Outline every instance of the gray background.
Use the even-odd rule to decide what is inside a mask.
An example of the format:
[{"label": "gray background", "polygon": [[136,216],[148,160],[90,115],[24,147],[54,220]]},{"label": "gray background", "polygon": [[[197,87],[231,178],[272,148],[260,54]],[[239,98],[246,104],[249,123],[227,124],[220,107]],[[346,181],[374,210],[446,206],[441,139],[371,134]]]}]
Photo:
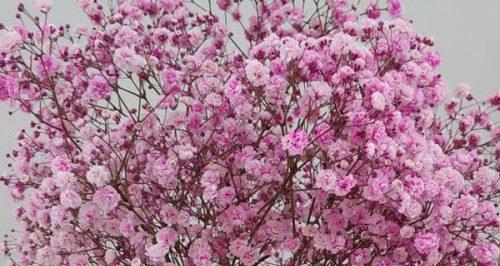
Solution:
[{"label": "gray background", "polygon": [[[414,20],[414,26],[416,31],[424,35],[434,37],[437,43],[436,48],[441,54],[441,62],[440,71],[443,75],[449,88],[453,88],[457,83],[462,82],[470,84],[474,93],[480,100],[499,90],[500,80],[500,0],[403,0],[406,18]],[[5,172],[7,161],[3,155],[16,146],[15,138],[19,130],[27,125],[28,120],[20,113],[9,117],[7,104],[3,102],[0,106],[0,172]],[[54,6],[51,15],[51,22],[58,25],[68,23],[76,26],[85,23],[85,16],[78,8],[75,0],[53,0]],[[14,206],[11,202],[4,187],[0,187],[0,235],[7,233],[15,226],[12,216]],[[16,22],[14,16],[18,0],[0,0],[0,22],[10,26]],[[23,1],[28,8],[32,8],[34,0]],[[198,0],[202,2],[207,0]]]}]

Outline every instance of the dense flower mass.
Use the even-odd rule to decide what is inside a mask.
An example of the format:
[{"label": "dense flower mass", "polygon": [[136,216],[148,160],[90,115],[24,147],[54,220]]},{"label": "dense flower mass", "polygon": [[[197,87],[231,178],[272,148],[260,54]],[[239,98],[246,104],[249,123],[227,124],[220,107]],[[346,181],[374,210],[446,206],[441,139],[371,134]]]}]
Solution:
[{"label": "dense flower mass", "polygon": [[88,28],[50,25],[51,1],[38,0],[32,13],[22,3],[18,8],[19,26],[0,26],[0,98],[15,110],[32,116],[33,120],[18,136],[18,148],[7,155],[12,170],[0,178],[18,205],[14,214],[20,226],[0,244],[0,251],[16,265],[193,265],[496,265],[500,255],[498,202],[500,194],[500,126],[494,120],[500,106],[500,91],[485,101],[476,100],[466,84],[458,84],[455,96],[446,98],[446,86],[436,70],[440,60],[433,48],[434,40],[414,33],[399,1],[302,0],[219,0],[215,1],[147,0],[78,0],[80,8],[88,15]]}]

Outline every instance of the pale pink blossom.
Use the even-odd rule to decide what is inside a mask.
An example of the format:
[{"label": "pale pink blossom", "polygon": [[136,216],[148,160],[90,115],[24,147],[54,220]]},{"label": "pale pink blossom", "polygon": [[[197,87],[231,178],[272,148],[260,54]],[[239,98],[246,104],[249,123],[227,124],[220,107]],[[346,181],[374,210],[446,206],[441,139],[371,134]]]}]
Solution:
[{"label": "pale pink blossom", "polygon": [[50,0],[36,0],[35,5],[36,8],[40,11],[44,13],[46,13],[50,11],[52,7],[52,1]]},{"label": "pale pink blossom", "polygon": [[300,129],[298,129],[294,131],[283,137],[281,142],[283,150],[287,150],[290,154],[291,155],[298,155],[302,154],[304,150],[307,146],[309,142],[306,133]]},{"label": "pale pink blossom", "polygon": [[245,69],[245,72],[248,79],[254,86],[262,86],[266,84],[270,77],[270,72],[269,68],[261,63],[257,60],[250,60],[247,65]]}]

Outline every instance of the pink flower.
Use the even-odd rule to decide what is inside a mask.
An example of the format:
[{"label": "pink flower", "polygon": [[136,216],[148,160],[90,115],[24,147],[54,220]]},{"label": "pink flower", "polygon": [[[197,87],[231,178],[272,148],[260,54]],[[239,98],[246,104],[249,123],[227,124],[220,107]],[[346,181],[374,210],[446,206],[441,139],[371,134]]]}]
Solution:
[{"label": "pink flower", "polygon": [[399,0],[388,0],[388,10],[391,17],[396,18],[401,16],[402,10],[402,6]]},{"label": "pink flower", "polygon": [[383,197],[383,193],[385,193],[389,188],[389,186],[387,178],[383,177],[378,177],[376,178],[369,178],[368,181],[368,185],[364,188],[363,193],[363,195],[366,199],[375,201],[379,200]]},{"label": "pink flower", "polygon": [[182,1],[178,0],[160,0],[161,5],[166,11],[170,11],[174,10],[177,5]]},{"label": "pink flower", "polygon": [[385,109],[385,97],[379,92],[374,92],[371,96],[371,103],[372,107],[376,110],[380,110],[381,111]]},{"label": "pink flower", "polygon": [[465,98],[469,96],[471,96],[470,87],[468,84],[461,83],[456,86],[456,96],[459,98]]},{"label": "pink flower", "polygon": [[[496,201],[500,187],[498,168],[500,126],[495,123],[493,113],[500,105],[500,91],[485,101],[475,100],[467,85],[458,84],[455,98],[442,103],[446,84],[436,68],[440,60],[432,39],[416,33],[407,18],[401,18],[401,0],[371,1],[323,0],[316,6],[294,5],[292,0],[270,1],[249,10],[237,0],[215,0],[210,8],[181,0],[117,0],[111,5],[89,0],[78,0],[87,17],[86,26],[69,28],[56,26],[46,14],[50,9],[50,1],[34,0],[43,15],[35,27],[0,24],[0,101],[6,101],[17,114],[32,116],[25,129],[18,133],[15,148],[7,154],[9,171],[0,178],[17,207],[13,215],[18,224],[15,234],[0,244],[0,252],[21,265],[152,265],[173,266],[176,262],[194,266],[237,264],[315,265],[327,259],[331,265],[453,265],[460,263],[495,265],[500,254],[493,235],[499,224]],[[18,21],[32,21],[29,11],[18,5]],[[226,21],[231,18],[241,26],[228,29]]]},{"label": "pink flower", "polygon": [[140,69],[146,65],[146,60],[141,56],[136,54],[131,48],[126,47],[122,47],[117,49],[116,49],[114,53],[114,61],[117,66],[121,69],[126,72],[138,72]]},{"label": "pink flower", "polygon": [[459,199],[454,201],[453,204],[452,208],[454,212],[458,217],[465,218],[469,218],[475,215],[477,211],[478,207],[478,205],[477,201],[473,196],[469,195],[462,195]]},{"label": "pink flower", "polygon": [[485,190],[489,189],[491,185],[497,182],[499,177],[498,172],[493,171],[493,170],[488,167],[485,166],[478,169],[473,175],[473,185],[483,190]]},{"label": "pink flower", "polygon": [[176,92],[180,90],[181,82],[181,77],[179,72],[172,69],[168,69],[161,72],[161,76],[163,80],[164,83],[163,88],[166,93],[172,93]]},{"label": "pink flower", "polygon": [[193,157],[197,150],[196,148],[188,144],[189,145],[179,145],[174,147],[174,148],[178,153],[180,159],[185,160],[190,160],[188,159],[194,158]]},{"label": "pink flower", "polygon": [[415,231],[414,227],[405,225],[406,226],[401,227],[400,232],[401,237],[408,239],[409,238],[413,237]]},{"label": "pink flower", "polygon": [[108,185],[96,191],[93,196],[93,201],[96,206],[104,212],[108,212],[116,208],[121,198],[120,196],[112,186]]},{"label": "pink flower", "polygon": [[256,264],[259,258],[259,250],[257,249],[253,249],[247,252],[240,258],[243,265],[251,266]]},{"label": "pink flower", "polygon": [[92,95],[97,99],[104,99],[109,96],[112,89],[107,80],[101,76],[99,75],[94,75],[90,81],[89,82],[89,90]]},{"label": "pink flower", "polygon": [[249,247],[247,245],[246,241],[241,239],[236,239],[232,241],[231,242],[229,246],[229,250],[231,254],[237,257],[241,257],[246,253],[249,251]]},{"label": "pink flower", "polygon": [[170,228],[163,228],[155,235],[156,237],[157,243],[162,244],[167,248],[168,248],[174,244],[177,240],[178,236],[178,234],[174,229]]},{"label": "pink flower", "polygon": [[337,180],[338,176],[334,171],[330,170],[320,170],[316,178],[316,185],[323,190],[328,192],[333,191],[336,185]]},{"label": "pink flower", "polygon": [[251,83],[255,86],[262,86],[266,84],[270,77],[270,69],[266,66],[261,63],[257,60],[250,60],[247,64],[245,68],[245,70],[246,76]]},{"label": "pink flower", "polygon": [[480,203],[478,209],[478,214],[479,212],[481,218],[484,222],[485,223],[489,223],[493,221],[496,217],[495,210],[495,205],[493,202],[489,201],[484,201]]},{"label": "pink flower", "polygon": [[218,191],[218,195],[220,203],[220,204],[225,206],[226,205],[231,203],[231,202],[234,198],[236,194],[234,188],[230,187],[224,187]]},{"label": "pink flower", "polygon": [[23,42],[23,40],[20,34],[16,31],[3,31],[1,35],[0,42],[0,52],[3,53],[7,53],[12,51],[19,45]]},{"label": "pink flower", "polygon": [[92,166],[89,170],[86,175],[87,181],[97,186],[98,187],[103,187],[111,178],[109,171],[103,166]]},{"label": "pink flower", "polygon": [[327,148],[333,141],[333,131],[332,126],[326,123],[323,123],[315,127],[313,131],[314,135],[313,139],[323,148]]},{"label": "pink flower", "polygon": [[417,234],[414,240],[414,245],[418,252],[424,254],[428,254],[432,251],[438,248],[439,244],[439,239],[437,235],[432,233],[420,233],[418,234]]},{"label": "pink flower", "polygon": [[46,13],[50,11],[52,7],[52,1],[50,0],[36,0],[35,5],[36,9],[44,13]]},{"label": "pink flower", "polygon": [[335,254],[344,249],[345,243],[346,242],[344,237],[340,235],[337,235],[333,234],[331,235],[330,236],[330,240],[327,245],[327,249],[334,254]]},{"label": "pink flower", "polygon": [[211,265],[212,254],[209,244],[204,241],[200,239],[197,239],[191,246],[190,250],[189,255],[195,264],[201,266],[207,266]]},{"label": "pink flower", "polygon": [[47,246],[46,246],[37,250],[36,256],[37,262],[42,264],[45,265],[57,265],[60,263],[60,259],[61,259],[51,247]]},{"label": "pink flower", "polygon": [[308,143],[308,138],[306,133],[300,129],[298,129],[294,131],[283,137],[281,143],[282,145],[282,149],[288,151],[290,155],[298,155],[302,154],[305,148],[307,147]]},{"label": "pink flower", "polygon": [[282,248],[287,251],[294,252],[298,250],[300,246],[300,245],[299,241],[296,239],[292,239],[288,238],[281,244],[281,248]]},{"label": "pink flower", "polygon": [[215,93],[210,93],[205,99],[206,104],[207,104],[214,107],[218,107],[222,105],[222,98],[219,94]]},{"label": "pink flower", "polygon": [[135,257],[135,258],[131,260],[131,266],[139,266],[143,265],[141,263],[141,259],[137,257]]},{"label": "pink flower", "polygon": [[351,190],[357,183],[357,179],[354,179],[352,174],[349,174],[349,175],[341,177],[336,179],[335,185],[333,189],[335,195],[340,196],[344,196],[348,194]]},{"label": "pink flower", "polygon": [[312,97],[313,99],[318,100],[331,100],[329,99],[332,95],[333,89],[327,84],[329,83],[318,81],[312,81],[311,86],[308,91],[308,95]]},{"label": "pink flower", "polygon": [[481,263],[485,263],[498,262],[500,252],[498,247],[494,244],[490,243],[484,243],[476,245],[472,248],[472,252],[474,256],[475,259]]},{"label": "pink flower", "polygon": [[435,179],[445,188],[455,193],[457,193],[461,191],[464,186],[464,179],[461,173],[459,172],[455,169],[451,167],[445,167],[435,172]]},{"label": "pink flower", "polygon": [[82,201],[79,194],[76,192],[72,190],[66,190],[62,192],[61,191],[60,198],[61,205],[67,208],[76,208],[80,206],[82,202]]},{"label": "pink flower", "polygon": [[216,2],[218,6],[221,10],[226,11],[231,7],[232,3],[232,1],[230,0],[217,0]]},{"label": "pink flower", "polygon": [[0,101],[4,101],[10,98],[18,98],[19,96],[19,87],[17,79],[14,77],[9,75],[5,75],[0,77]]},{"label": "pink flower", "polygon": [[115,42],[118,46],[129,46],[133,44],[137,41],[138,36],[137,32],[136,32],[129,27],[128,26],[124,26],[119,29],[114,38]]},{"label": "pink flower", "polygon": [[158,243],[158,244],[148,246],[147,248],[146,246],[146,251],[145,255],[155,262],[159,262],[163,260],[164,260],[165,255],[168,253],[168,247],[162,244]]},{"label": "pink flower", "polygon": [[71,169],[71,163],[66,156],[56,156],[51,162],[51,168],[53,172],[66,171],[70,171]]},{"label": "pink flower", "polygon": [[68,258],[69,266],[90,266],[89,260],[88,259],[86,255],[80,253],[76,253],[75,254],[71,254]]}]

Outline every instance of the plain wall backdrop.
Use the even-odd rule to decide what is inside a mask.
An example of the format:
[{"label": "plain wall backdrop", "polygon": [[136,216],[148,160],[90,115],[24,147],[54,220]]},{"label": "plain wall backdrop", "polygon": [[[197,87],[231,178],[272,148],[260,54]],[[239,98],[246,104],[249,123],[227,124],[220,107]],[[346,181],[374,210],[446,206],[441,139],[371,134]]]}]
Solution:
[{"label": "plain wall backdrop", "polygon": [[[439,69],[445,80],[450,91],[460,82],[467,83],[471,86],[474,94],[479,99],[484,99],[500,89],[500,0],[402,0],[405,12],[403,17],[413,20],[415,31],[426,36],[432,36],[436,41],[436,49],[441,53],[441,64]],[[7,115],[9,109],[6,103],[0,103],[0,172],[8,171],[4,154],[10,151],[17,146],[16,137],[19,130],[28,125],[29,118],[20,113],[12,116]],[[74,26],[87,23],[84,13],[78,8],[76,0],[53,0],[54,5],[50,15],[50,22],[58,25],[67,23]],[[0,237],[16,226],[12,216],[14,205],[11,201],[5,188],[1,185],[0,192]],[[10,26],[16,22],[15,15],[18,0],[0,0],[0,22]],[[22,1],[28,9],[33,7],[34,0]],[[199,3],[208,0],[198,0]],[[1,259],[0,264],[5,265]]]}]

